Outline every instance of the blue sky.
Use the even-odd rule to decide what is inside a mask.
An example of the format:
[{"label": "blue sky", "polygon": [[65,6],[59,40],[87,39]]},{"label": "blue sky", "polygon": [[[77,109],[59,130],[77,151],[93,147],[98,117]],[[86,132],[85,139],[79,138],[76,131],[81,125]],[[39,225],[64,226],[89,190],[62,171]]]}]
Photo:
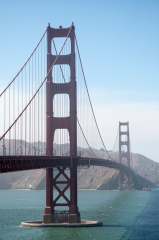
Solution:
[{"label": "blue sky", "polygon": [[130,121],[130,132],[131,148],[133,152],[137,152],[159,162],[159,65],[159,0],[118,0],[104,1],[100,0],[82,1],[64,0],[54,1],[30,0],[26,1],[14,0],[0,0],[0,88],[4,88],[16,74],[27,59],[38,42],[49,23],[55,28],[60,26],[69,27],[73,21],[76,29],[76,33],[87,81],[94,108],[105,143],[108,149],[112,149],[115,139],[119,121]]}]

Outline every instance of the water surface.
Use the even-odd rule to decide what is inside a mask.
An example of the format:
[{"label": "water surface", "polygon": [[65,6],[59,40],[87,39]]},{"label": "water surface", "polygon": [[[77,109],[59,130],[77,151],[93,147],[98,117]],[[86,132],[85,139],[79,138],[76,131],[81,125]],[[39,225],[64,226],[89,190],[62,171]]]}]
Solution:
[{"label": "water surface", "polygon": [[15,190],[0,190],[0,240],[19,239],[40,239],[47,240],[51,239],[60,240],[66,239],[73,240],[87,240],[92,239],[96,240],[113,239],[117,240],[120,239],[159,239],[159,190],[154,188],[151,192],[143,191],[112,191],[80,190],[78,191],[79,207],[81,214],[81,218],[87,220],[97,220],[103,222],[103,227],[79,228],[25,228],[20,226],[21,221],[28,221],[41,220],[45,205],[45,191]]}]

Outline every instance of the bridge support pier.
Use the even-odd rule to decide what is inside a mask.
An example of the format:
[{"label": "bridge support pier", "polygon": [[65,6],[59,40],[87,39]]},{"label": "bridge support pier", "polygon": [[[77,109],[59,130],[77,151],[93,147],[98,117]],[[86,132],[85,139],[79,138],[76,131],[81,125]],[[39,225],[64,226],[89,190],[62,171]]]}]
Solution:
[{"label": "bridge support pier", "polygon": [[[77,204],[77,164],[78,158],[73,158],[75,159],[70,158],[70,164],[69,168],[63,167],[51,168],[47,168],[46,171],[46,205],[42,220],[43,224],[54,223],[79,223],[81,222],[80,215]],[[56,207],[61,207],[66,208],[67,206],[68,209],[58,211]]]}]

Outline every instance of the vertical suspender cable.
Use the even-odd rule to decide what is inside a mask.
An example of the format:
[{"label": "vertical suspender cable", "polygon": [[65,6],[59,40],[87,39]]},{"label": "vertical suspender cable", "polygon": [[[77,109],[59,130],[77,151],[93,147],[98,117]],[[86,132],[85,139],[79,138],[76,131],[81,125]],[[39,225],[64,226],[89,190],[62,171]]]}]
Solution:
[{"label": "vertical suspender cable", "polygon": [[[25,118],[24,122],[25,120],[24,131],[24,135],[25,145],[24,146],[25,150],[25,154],[24,154],[26,157],[26,140],[27,140],[26,136],[27,138],[26,134],[27,136],[26,129],[26,123],[27,113],[27,109],[25,112]],[[24,82],[25,90],[25,106],[27,103],[27,79],[26,66],[25,68],[25,84]]]},{"label": "vertical suspender cable", "polygon": [[[9,88],[9,127],[10,125],[10,86]],[[10,130],[9,132],[9,157],[10,155]]]},{"label": "vertical suspender cable", "polygon": [[[37,133],[36,131],[37,139],[37,154],[39,157],[40,150],[40,146],[39,142],[40,143],[39,128],[39,104],[40,90],[37,94],[37,114],[36,118],[37,124]],[[39,47],[37,50],[37,89],[40,84],[40,80],[39,65]]]}]

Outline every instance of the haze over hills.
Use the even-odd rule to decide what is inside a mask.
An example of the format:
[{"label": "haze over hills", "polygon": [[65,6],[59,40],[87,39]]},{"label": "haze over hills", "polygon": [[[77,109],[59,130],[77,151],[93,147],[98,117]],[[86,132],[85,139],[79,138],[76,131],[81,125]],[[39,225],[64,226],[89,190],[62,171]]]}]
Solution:
[{"label": "haze over hills", "polygon": [[[91,166],[86,168],[78,168],[78,189],[118,189],[118,170],[108,168]],[[37,170],[33,170],[18,172],[0,174],[0,189],[30,189],[28,188],[37,189],[45,189],[45,169],[41,169]],[[142,178],[141,190],[145,186],[159,186],[159,163],[153,161],[140,154],[131,153],[131,160],[130,164],[132,169],[139,175],[148,180],[146,183]],[[69,144],[65,144],[61,146],[59,145],[54,145],[55,149],[54,149],[56,154],[64,154],[69,153],[68,148],[69,150]],[[86,157],[92,157],[92,154],[89,149],[85,148],[78,148],[78,155]],[[100,150],[94,149],[95,154],[100,158],[108,159],[107,153],[102,149]],[[20,143],[16,142],[16,146],[22,146],[24,152],[24,147],[26,147],[25,153],[29,152],[30,145],[24,141],[20,141]],[[39,146],[45,150],[45,143],[40,142],[32,144],[34,149],[33,153],[34,155],[36,149],[41,149],[37,147]],[[118,152],[109,152],[109,153],[115,161],[118,161]],[[13,147],[15,143],[12,139],[12,147],[11,152],[14,152]],[[7,149],[9,143],[6,139],[5,145]],[[40,150],[38,155],[43,155],[44,151]],[[0,153],[2,156],[2,148]],[[38,154],[38,151],[36,151],[36,154]]]}]

